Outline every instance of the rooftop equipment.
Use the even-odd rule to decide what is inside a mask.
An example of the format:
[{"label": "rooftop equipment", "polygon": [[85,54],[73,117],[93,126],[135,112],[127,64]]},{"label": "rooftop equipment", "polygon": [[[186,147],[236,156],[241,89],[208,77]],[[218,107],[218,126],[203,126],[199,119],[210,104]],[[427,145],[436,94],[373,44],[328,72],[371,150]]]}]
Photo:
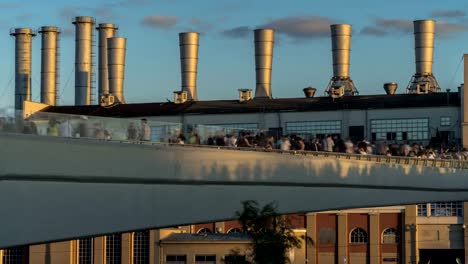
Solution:
[{"label": "rooftop equipment", "polygon": [[244,102],[248,101],[252,99],[252,89],[238,89],[239,93],[239,102]]},{"label": "rooftop equipment", "polygon": [[41,103],[53,106],[57,104],[58,97],[57,94],[58,87],[59,55],[59,37],[60,31],[58,27],[52,26],[43,26],[38,31],[41,35],[41,96]]},{"label": "rooftop equipment", "polygon": [[332,46],[333,71],[333,75],[325,91],[325,95],[333,97],[350,96],[358,95],[358,91],[349,75],[350,59],[350,51],[352,31],[352,26],[349,24],[335,24],[330,26],[331,30]]},{"label": "rooftop equipment", "polygon": [[313,98],[315,94],[316,90],[316,88],[312,87],[307,87],[303,89],[304,94],[306,98]]},{"label": "rooftop equipment", "polygon": [[125,103],[124,94],[124,80],[125,68],[126,46],[126,38],[118,37],[111,38],[107,38],[107,50],[108,76],[109,90],[111,95],[115,96],[115,101],[122,104]]},{"label": "rooftop equipment", "polygon": [[395,94],[398,87],[398,84],[393,82],[388,82],[390,83],[385,83],[384,85],[384,89],[387,95],[393,95]]},{"label": "rooftop equipment", "polygon": [[19,110],[23,110],[23,102],[26,100],[31,101],[31,59],[32,38],[36,36],[36,34],[32,29],[28,28],[17,28],[10,30],[10,35],[15,37],[15,109]]},{"label": "rooftop equipment", "polygon": [[107,39],[114,37],[117,35],[118,26],[114,24],[108,23],[100,23],[96,29],[98,32],[98,39],[99,37],[98,46],[98,95],[99,99],[103,95],[109,94],[109,84],[107,56]]},{"label": "rooftop equipment", "polygon": [[415,49],[415,58],[416,72],[412,77],[408,85],[407,90],[408,93],[422,94],[429,93],[440,92],[441,90],[437,81],[432,72],[434,46],[435,22],[434,20],[417,20],[413,22],[414,27]]},{"label": "rooftop equipment", "polygon": [[187,92],[187,100],[198,101],[196,84],[197,80],[197,69],[198,59],[199,37],[199,33],[195,32],[184,32],[179,34],[180,57],[181,65],[181,76],[182,88],[181,90]]},{"label": "rooftop equipment", "polygon": [[177,104],[182,104],[186,102],[188,98],[188,94],[187,91],[175,91],[173,92],[174,96],[174,103]]},{"label": "rooftop equipment", "polygon": [[272,63],[273,58],[274,38],[274,30],[270,29],[255,29],[254,32],[255,54],[256,77],[256,81],[255,98],[266,98],[271,99],[272,97],[271,81]]},{"label": "rooftop equipment", "polygon": [[93,69],[93,28],[95,22],[94,18],[90,17],[81,16],[74,19],[73,23],[75,26],[75,98],[75,105],[90,105],[92,102],[92,85],[94,76]]}]

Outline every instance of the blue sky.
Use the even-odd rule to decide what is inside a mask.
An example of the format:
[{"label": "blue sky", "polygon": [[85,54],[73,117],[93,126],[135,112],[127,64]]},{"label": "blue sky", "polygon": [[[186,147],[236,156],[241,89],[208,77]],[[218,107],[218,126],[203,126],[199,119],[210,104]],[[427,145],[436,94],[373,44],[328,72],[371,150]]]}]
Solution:
[{"label": "blue sky", "polygon": [[[248,0],[144,0],[65,1],[51,0],[46,2],[33,0],[13,1],[3,0],[0,4],[0,28],[4,33],[0,40],[0,107],[12,106],[14,93],[14,41],[8,34],[11,27],[29,27],[35,29],[45,25],[59,26],[63,32],[61,39],[60,84],[61,105],[74,103],[74,31],[71,22],[75,16],[94,16],[98,23],[118,23],[119,35],[127,38],[127,62],[125,88],[126,102],[150,102],[172,100],[172,92],[180,89],[180,72],[178,42],[178,32],[192,30],[201,32],[199,56],[198,95],[200,100],[235,99],[239,88],[255,88],[254,54],[252,29],[259,27],[273,27],[277,31],[274,55],[272,85],[273,97],[302,97],[302,87],[313,86],[322,94],[332,74],[329,23],[348,23],[353,25],[353,32],[350,74],[361,94],[382,94],[382,83],[393,81],[399,84],[399,92],[403,93],[415,69],[413,45],[412,20],[421,19],[436,19],[437,28],[433,71],[442,89],[454,89],[463,81],[461,60],[463,53],[468,53],[468,2],[451,0],[395,0],[391,1],[371,0],[292,0],[288,1]],[[40,89],[40,35],[33,40],[33,66],[32,81],[33,99],[38,101]]]}]

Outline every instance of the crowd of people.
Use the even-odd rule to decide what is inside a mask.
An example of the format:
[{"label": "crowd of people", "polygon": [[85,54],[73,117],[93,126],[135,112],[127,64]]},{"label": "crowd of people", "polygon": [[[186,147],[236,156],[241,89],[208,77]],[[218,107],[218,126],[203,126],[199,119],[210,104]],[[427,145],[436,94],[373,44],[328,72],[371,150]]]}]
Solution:
[{"label": "crowd of people", "polygon": [[[366,139],[359,140],[348,138],[344,140],[337,135],[318,135],[314,138],[303,138],[297,135],[282,136],[277,138],[267,133],[244,130],[224,129],[220,127],[214,132],[205,132],[200,134],[196,128],[191,130],[186,136],[178,129],[171,131],[164,137],[157,141],[178,144],[189,144],[268,149],[278,149],[283,150],[336,152],[352,154],[367,155],[401,156],[425,159],[445,159],[468,160],[468,150],[453,143],[449,144],[445,141],[432,139],[428,145],[421,142],[401,142],[381,140],[370,141]],[[81,116],[75,120],[69,119],[58,120],[52,117],[48,121],[46,130],[44,134],[49,136],[93,138],[103,140],[112,140],[112,133],[103,127],[102,123],[90,121],[86,116]],[[130,120],[126,121],[128,125],[126,131],[120,131],[126,135],[126,140],[134,142],[139,141],[151,141],[151,129],[147,119],[142,118],[139,123]],[[9,120],[0,117],[0,131],[9,132],[17,132],[27,134],[39,134],[37,126],[33,120],[13,119]]]}]

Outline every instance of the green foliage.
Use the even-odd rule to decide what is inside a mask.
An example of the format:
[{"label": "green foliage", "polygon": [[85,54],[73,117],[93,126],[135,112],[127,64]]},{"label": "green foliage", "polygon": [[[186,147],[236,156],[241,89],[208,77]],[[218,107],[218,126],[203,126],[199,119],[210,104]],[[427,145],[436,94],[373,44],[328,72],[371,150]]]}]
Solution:
[{"label": "green foliage", "polygon": [[236,212],[237,217],[241,224],[243,229],[252,239],[252,258],[256,264],[282,264],[289,263],[288,252],[294,248],[300,248],[301,244],[301,240],[296,237],[285,218],[277,213],[277,202],[270,203],[261,208],[257,202],[252,200],[242,202],[243,210]]}]

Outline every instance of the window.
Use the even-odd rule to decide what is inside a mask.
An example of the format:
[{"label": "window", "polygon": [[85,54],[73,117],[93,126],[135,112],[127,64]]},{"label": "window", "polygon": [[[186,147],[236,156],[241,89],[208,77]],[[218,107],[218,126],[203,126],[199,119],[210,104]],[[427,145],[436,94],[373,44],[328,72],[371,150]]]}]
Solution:
[{"label": "window", "polygon": [[166,258],[166,264],[185,264],[187,263],[187,259],[186,255],[167,255]]},{"label": "window", "polygon": [[83,238],[78,241],[78,263],[81,264],[92,264],[93,262],[93,238]]},{"label": "window", "polygon": [[295,122],[286,122],[286,133],[291,135],[292,134],[297,135],[303,138],[308,139],[314,138],[318,136],[323,137],[327,135],[341,135],[341,120],[336,120],[334,121],[317,121]]},{"label": "window", "polygon": [[26,247],[16,247],[14,248],[4,249],[3,252],[3,256],[1,260],[3,260],[2,264],[19,264],[26,263],[29,261],[25,261],[27,257],[26,253],[25,255],[25,250],[29,249]]},{"label": "window", "polygon": [[238,234],[242,233],[242,230],[238,228],[233,228],[229,229],[227,233],[230,234]]},{"label": "window", "polygon": [[418,216],[428,216],[427,211],[427,204],[418,204]]},{"label": "window", "polygon": [[388,228],[383,231],[382,242],[384,244],[398,244],[400,241],[399,234],[397,230],[393,228]]},{"label": "window", "polygon": [[318,234],[318,240],[319,244],[335,244],[336,242],[336,233],[335,229],[331,228],[321,228]]},{"label": "window", "polygon": [[242,255],[233,254],[229,255],[225,255],[224,260],[225,263],[237,263],[241,264],[242,263],[247,263],[245,255]]},{"label": "window", "polygon": [[450,126],[451,124],[451,118],[449,117],[441,117],[440,120],[440,126]]},{"label": "window", "polygon": [[149,232],[147,229],[146,231],[142,231],[136,232],[133,235],[133,263],[136,264],[145,264],[149,263]]},{"label": "window", "polygon": [[426,140],[430,138],[429,131],[429,118],[410,118],[408,119],[381,119],[371,120],[370,126],[371,130],[372,140],[386,139],[387,140]]},{"label": "window", "polygon": [[106,238],[106,264],[120,264],[121,262],[121,234],[113,234],[111,235],[107,235]]},{"label": "window", "polygon": [[202,228],[196,233],[201,234],[205,234],[212,233],[212,231],[208,228]]},{"label": "window", "polygon": [[432,203],[430,204],[431,212],[431,216],[439,217],[440,216],[463,216],[463,202],[460,202],[456,201],[458,202],[442,202]]},{"label": "window", "polygon": [[220,130],[224,131],[224,133],[228,134],[232,133],[234,134],[238,133],[242,131],[256,132],[258,129],[258,123],[237,123],[235,124],[214,124],[199,126],[199,127],[211,132],[213,135],[216,131],[220,131]]},{"label": "window", "polygon": [[207,263],[211,263],[215,264],[216,262],[216,255],[196,255],[195,258],[195,263],[202,263],[206,264]]},{"label": "window", "polygon": [[360,228],[356,228],[351,232],[350,239],[351,244],[364,244],[368,243],[368,237],[367,233],[364,229]]},{"label": "window", "polygon": [[172,136],[178,132],[176,131],[181,131],[182,125],[180,124],[166,123],[158,124],[148,124],[150,125],[151,135],[151,141],[160,142],[168,142],[168,141]]}]

